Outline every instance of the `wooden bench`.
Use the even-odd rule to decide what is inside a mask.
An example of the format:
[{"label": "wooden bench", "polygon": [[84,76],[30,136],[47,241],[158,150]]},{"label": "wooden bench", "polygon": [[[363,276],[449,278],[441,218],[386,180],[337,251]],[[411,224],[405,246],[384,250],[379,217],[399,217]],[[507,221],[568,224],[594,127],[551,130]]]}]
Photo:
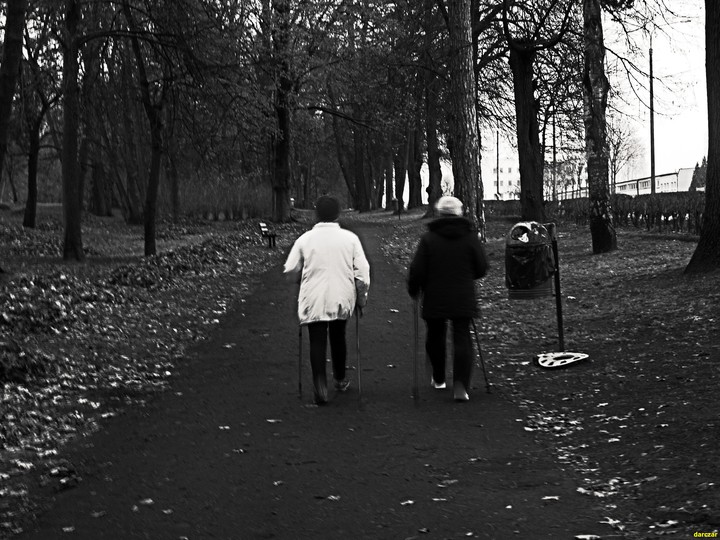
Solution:
[{"label": "wooden bench", "polygon": [[277,233],[272,229],[264,222],[260,222],[258,225],[260,230],[261,235],[263,238],[267,238],[268,242],[268,248],[275,248],[276,244]]}]

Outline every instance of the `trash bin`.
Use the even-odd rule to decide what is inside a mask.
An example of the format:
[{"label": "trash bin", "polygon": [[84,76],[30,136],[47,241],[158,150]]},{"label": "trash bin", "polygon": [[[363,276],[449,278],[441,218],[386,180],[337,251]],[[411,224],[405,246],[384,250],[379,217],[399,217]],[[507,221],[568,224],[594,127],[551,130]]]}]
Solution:
[{"label": "trash bin", "polygon": [[556,269],[556,263],[552,247],[552,237],[547,228],[538,222],[531,221],[516,223],[506,237],[506,254],[505,258],[506,282],[510,299],[534,299],[553,295],[552,277]]}]

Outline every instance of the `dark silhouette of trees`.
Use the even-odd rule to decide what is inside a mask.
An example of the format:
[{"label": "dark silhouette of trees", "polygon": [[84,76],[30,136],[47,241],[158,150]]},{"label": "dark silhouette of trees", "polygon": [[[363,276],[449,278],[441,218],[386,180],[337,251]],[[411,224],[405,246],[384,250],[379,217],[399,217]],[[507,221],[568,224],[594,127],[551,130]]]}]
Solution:
[{"label": "dark silhouette of trees", "polygon": [[699,188],[705,188],[706,184],[707,170],[707,160],[704,155],[702,163],[697,163],[693,172],[691,183],[689,187],[689,191],[698,191]]}]

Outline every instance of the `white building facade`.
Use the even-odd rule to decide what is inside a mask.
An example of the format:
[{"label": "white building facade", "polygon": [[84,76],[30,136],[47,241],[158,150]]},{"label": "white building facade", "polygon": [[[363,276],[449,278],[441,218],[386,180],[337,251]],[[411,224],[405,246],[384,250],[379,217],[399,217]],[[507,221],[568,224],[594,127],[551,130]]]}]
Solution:
[{"label": "white building facade", "polygon": [[[655,176],[655,193],[679,192],[688,191],[693,177],[694,168],[681,168],[677,172],[658,175]],[[647,194],[651,193],[651,177],[644,177],[642,178],[625,180],[616,182],[616,193],[633,196]]]}]

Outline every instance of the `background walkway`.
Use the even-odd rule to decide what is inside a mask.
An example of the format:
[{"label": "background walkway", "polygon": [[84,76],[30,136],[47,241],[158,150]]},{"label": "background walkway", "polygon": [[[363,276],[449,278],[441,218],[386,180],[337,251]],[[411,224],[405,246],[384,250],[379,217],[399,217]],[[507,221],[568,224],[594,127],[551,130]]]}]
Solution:
[{"label": "background walkway", "polygon": [[[571,539],[580,534],[605,534],[611,531],[589,497],[577,494],[575,480],[523,428],[522,413],[498,392],[486,395],[481,370],[477,370],[469,403],[455,404],[450,391],[431,391],[421,370],[421,398],[416,405],[411,397],[413,348],[412,306],[400,271],[383,260],[379,248],[380,227],[366,226],[358,230],[373,268],[370,302],[360,323],[362,355],[362,400],[355,378],[349,392],[337,396],[332,389],[328,407],[313,407],[306,334],[304,400],[297,397],[298,338],[295,311],[295,286],[286,283],[279,267],[263,276],[255,293],[225,316],[210,339],[193,349],[173,382],[171,390],[109,422],[102,431],[71,448],[69,458],[82,478],[78,487],[56,494],[51,507],[22,539],[200,539],[469,538]],[[348,324],[348,363],[355,368],[355,320]]]}]

